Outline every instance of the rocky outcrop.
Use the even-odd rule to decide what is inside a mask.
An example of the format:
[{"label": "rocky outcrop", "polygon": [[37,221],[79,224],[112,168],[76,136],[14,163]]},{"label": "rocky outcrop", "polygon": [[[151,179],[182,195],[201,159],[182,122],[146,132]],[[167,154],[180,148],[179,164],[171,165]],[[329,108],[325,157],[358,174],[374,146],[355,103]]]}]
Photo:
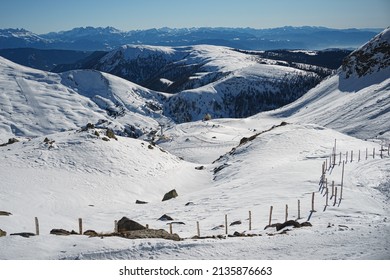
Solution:
[{"label": "rocky outcrop", "polygon": [[165,194],[162,200],[163,201],[164,201],[177,197],[178,195],[175,189],[172,190]]},{"label": "rocky outcrop", "polygon": [[118,222],[117,227],[118,232],[121,232],[134,231],[147,229],[144,226],[126,217],[122,217]]}]

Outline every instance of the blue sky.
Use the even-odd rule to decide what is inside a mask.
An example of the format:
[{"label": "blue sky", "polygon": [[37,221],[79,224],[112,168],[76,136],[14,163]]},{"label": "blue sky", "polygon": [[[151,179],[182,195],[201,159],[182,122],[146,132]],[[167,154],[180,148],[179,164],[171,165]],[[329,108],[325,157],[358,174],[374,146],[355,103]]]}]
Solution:
[{"label": "blue sky", "polygon": [[384,28],[390,25],[390,0],[265,0],[141,0],[21,0],[0,0],[0,28],[24,28],[39,34],[54,31],[68,30],[75,27],[86,26],[102,27],[111,26],[123,30],[144,29],[166,27],[243,27],[264,28],[277,27],[289,25],[294,26],[323,26],[335,28],[354,28],[374,27]]}]

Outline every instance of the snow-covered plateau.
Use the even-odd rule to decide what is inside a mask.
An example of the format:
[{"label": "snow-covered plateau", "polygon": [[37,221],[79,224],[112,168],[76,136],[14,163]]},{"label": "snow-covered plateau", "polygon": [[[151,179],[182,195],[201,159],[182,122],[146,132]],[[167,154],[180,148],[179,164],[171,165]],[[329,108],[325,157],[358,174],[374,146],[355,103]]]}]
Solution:
[{"label": "snow-covered plateau", "polygon": [[[240,119],[222,118],[176,124],[164,112],[164,100],[171,99],[167,94],[150,90],[109,74],[90,70],[79,70],[56,74],[30,69],[0,58],[0,141],[5,144],[0,146],[0,229],[7,234],[0,238],[0,259],[10,260],[93,259],[305,259],[390,259],[389,191],[390,187],[390,83],[388,58],[389,34],[388,28],[349,58],[355,61],[346,65],[295,102],[282,108]],[[108,235],[114,231],[114,221],[126,217],[152,229],[163,229],[178,234],[180,241],[157,238],[131,239]],[[61,236],[50,234],[51,229],[79,230],[79,217],[84,230],[95,230],[99,236],[92,237],[76,234]],[[372,63],[364,74],[356,70],[363,53],[365,58],[383,55],[385,64]],[[241,70],[242,75],[257,72],[268,75],[263,65]],[[27,238],[13,233],[36,233],[35,218],[39,220],[39,234]],[[174,189],[178,197],[163,201],[164,194]],[[217,85],[207,85],[215,89],[215,97],[220,92]],[[285,228],[279,228],[286,220],[291,221]],[[159,219],[165,214],[174,220]]]}]

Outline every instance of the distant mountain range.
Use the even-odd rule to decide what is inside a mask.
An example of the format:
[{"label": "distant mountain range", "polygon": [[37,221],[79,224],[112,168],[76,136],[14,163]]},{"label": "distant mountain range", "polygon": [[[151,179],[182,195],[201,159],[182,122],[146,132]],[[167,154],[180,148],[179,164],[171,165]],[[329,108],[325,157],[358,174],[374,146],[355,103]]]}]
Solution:
[{"label": "distant mountain range", "polygon": [[38,35],[24,29],[0,29],[0,49],[13,48],[63,49],[87,51],[104,50],[111,50],[125,44],[141,44],[165,46],[182,46],[203,44],[216,45],[249,50],[294,49],[314,49],[318,50],[329,48],[355,48],[360,46],[380,32],[383,29],[334,29],[323,27],[295,27],[288,26],[278,28],[264,29],[242,28],[167,28],[126,31],[121,31],[112,27],[101,28],[87,27],[75,28],[71,30]]}]

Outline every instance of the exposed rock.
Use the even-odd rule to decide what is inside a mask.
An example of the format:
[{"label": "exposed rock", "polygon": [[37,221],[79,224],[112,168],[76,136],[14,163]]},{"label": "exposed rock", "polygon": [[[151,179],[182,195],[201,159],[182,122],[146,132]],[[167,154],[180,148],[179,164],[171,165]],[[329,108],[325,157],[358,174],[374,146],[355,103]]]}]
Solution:
[{"label": "exposed rock", "polygon": [[231,223],[230,226],[239,225],[243,223],[240,221],[235,221]]},{"label": "exposed rock", "polygon": [[64,229],[52,229],[50,232],[50,234],[59,235],[65,235],[63,236],[72,235],[77,235],[78,233],[73,230],[72,231],[68,231]]},{"label": "exposed rock", "polygon": [[212,229],[212,230],[216,230],[224,228],[224,225],[219,225],[213,228]]},{"label": "exposed rock", "polygon": [[153,146],[149,144],[148,147],[150,149],[154,149],[154,147]]},{"label": "exposed rock", "polygon": [[13,233],[9,235],[15,236],[18,235],[16,236],[21,236],[27,238],[29,238],[31,236],[35,236],[35,235],[34,233],[26,232],[23,232],[19,233]]},{"label": "exposed rock", "polygon": [[163,221],[172,221],[173,219],[173,218],[165,214],[158,219],[158,220]]},{"label": "exposed rock", "polygon": [[9,212],[5,211],[0,211],[0,216],[6,216],[13,215]]},{"label": "exposed rock", "polygon": [[194,203],[192,202],[188,202],[184,205],[187,206],[194,205]]},{"label": "exposed rock", "polygon": [[147,204],[148,202],[138,200],[137,199],[135,203],[138,204]]},{"label": "exposed rock", "polygon": [[91,123],[88,123],[86,126],[87,131],[89,129],[94,129],[95,127],[95,125]]},{"label": "exposed rock", "polygon": [[138,223],[134,221],[129,219],[126,217],[122,217],[118,222],[118,232],[123,232],[132,231],[143,230],[147,228]]},{"label": "exposed rock", "polygon": [[93,236],[97,236],[98,234],[96,231],[92,230],[87,230],[82,234],[84,235]]},{"label": "exposed rock", "polygon": [[171,222],[167,224],[172,224],[185,225],[185,223],[183,222],[177,221],[179,222]]},{"label": "exposed rock", "polygon": [[111,129],[107,129],[106,132],[106,136],[109,138],[113,139],[118,140],[116,136],[115,135],[114,131]]},{"label": "exposed rock", "polygon": [[162,229],[157,230],[153,229],[145,229],[141,230],[131,231],[120,232],[108,234],[100,234],[96,236],[101,237],[116,236],[131,239],[137,239],[156,238],[160,238],[169,240],[178,241],[182,240],[178,234],[171,234],[166,231]]},{"label": "exposed rock", "polygon": [[7,233],[4,231],[0,229],[0,237],[6,236]]},{"label": "exposed rock", "polygon": [[163,201],[164,201],[177,197],[178,195],[175,189],[172,190],[165,194],[162,200]]},{"label": "exposed rock", "polygon": [[0,148],[2,146],[5,146],[19,142],[19,140],[15,138],[9,138],[8,142],[3,144],[0,144]]},{"label": "exposed rock", "polygon": [[278,231],[286,227],[291,226],[294,228],[298,228],[308,226],[312,226],[311,223],[307,222],[300,223],[296,221],[292,220],[290,220],[283,223],[277,223],[270,225],[268,225],[264,228],[266,229],[271,227],[275,227],[277,231]]},{"label": "exposed rock", "polygon": [[197,170],[202,170],[206,168],[203,166],[198,166],[194,168]]},{"label": "exposed rock", "polygon": [[109,141],[109,138],[106,137],[102,137],[102,140],[107,141]]}]

